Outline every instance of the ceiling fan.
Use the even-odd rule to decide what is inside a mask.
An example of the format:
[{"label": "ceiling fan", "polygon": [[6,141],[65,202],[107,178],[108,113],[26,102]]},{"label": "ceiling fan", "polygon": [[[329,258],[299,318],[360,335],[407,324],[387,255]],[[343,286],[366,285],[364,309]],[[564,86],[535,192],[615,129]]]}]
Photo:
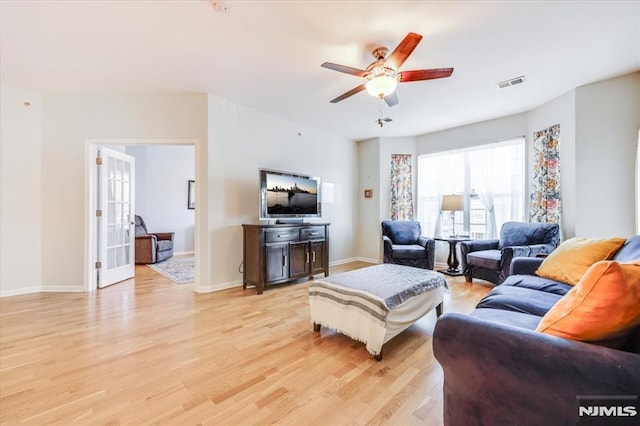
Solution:
[{"label": "ceiling fan", "polygon": [[398,103],[398,98],[395,90],[398,83],[444,78],[451,76],[453,68],[428,69],[404,71],[397,71],[410,55],[423,37],[415,33],[409,33],[388,57],[386,57],[388,51],[387,47],[377,47],[372,53],[376,60],[363,70],[343,65],[326,62],[320,65],[325,68],[365,78],[366,82],[346,92],[329,102],[336,103],[366,89],[369,94],[384,100],[390,108]]}]

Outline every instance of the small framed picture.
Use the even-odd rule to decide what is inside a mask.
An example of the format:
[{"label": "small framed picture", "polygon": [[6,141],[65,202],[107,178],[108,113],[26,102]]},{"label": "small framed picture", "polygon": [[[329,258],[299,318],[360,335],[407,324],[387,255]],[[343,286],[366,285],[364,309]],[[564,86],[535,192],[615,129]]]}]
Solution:
[{"label": "small framed picture", "polygon": [[371,189],[365,189],[364,192],[364,197],[367,198],[372,198],[373,194],[373,190]]},{"label": "small framed picture", "polygon": [[195,209],[195,180],[188,180],[188,206],[187,204],[188,209]]}]

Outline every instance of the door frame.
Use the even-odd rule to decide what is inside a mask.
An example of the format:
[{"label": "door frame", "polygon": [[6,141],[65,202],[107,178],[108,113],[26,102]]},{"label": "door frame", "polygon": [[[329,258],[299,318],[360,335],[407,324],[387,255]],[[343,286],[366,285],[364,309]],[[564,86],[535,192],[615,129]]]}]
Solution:
[{"label": "door frame", "polygon": [[[96,169],[95,160],[99,146],[112,145],[128,146],[135,145],[191,145],[195,147],[195,178],[198,183],[196,187],[196,200],[207,200],[207,174],[201,158],[203,154],[199,138],[177,138],[175,139],[85,139],[85,164],[84,237],[84,291],[91,292],[97,290],[97,278],[95,273],[96,251],[96,232],[94,224],[96,205]],[[206,229],[207,203],[200,201],[195,211],[194,239],[195,265],[194,292],[198,292],[200,282],[208,282],[207,270],[200,260],[207,257],[200,243],[207,243],[200,240],[201,229]]]}]

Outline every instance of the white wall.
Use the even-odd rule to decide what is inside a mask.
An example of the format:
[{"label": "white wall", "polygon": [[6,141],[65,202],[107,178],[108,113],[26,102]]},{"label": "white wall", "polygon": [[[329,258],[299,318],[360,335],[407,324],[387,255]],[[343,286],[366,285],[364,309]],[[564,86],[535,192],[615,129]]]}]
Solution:
[{"label": "white wall", "polygon": [[144,220],[149,232],[175,232],[174,239],[174,253],[189,252],[194,252],[194,243],[195,211],[187,208],[187,198],[188,180],[195,180],[195,146],[177,146],[143,145],[145,146],[126,146],[126,153],[135,157],[136,186],[135,184],[136,203],[135,210]]},{"label": "white wall", "polygon": [[[381,236],[380,219],[381,215],[380,164],[380,141],[378,138],[357,142],[358,162],[358,177],[357,198],[358,218],[356,222],[357,226],[357,255],[364,260],[376,262],[380,261]],[[364,198],[364,189],[372,189],[372,198]]]},{"label": "white wall", "polygon": [[[481,122],[432,133],[420,135],[416,136],[416,152],[418,156],[424,154],[446,151],[484,144],[493,143],[499,141],[527,135],[527,113],[523,113]],[[531,138],[527,136],[527,142]]]},{"label": "white wall", "polygon": [[354,258],[356,234],[355,230],[357,170],[356,145],[351,140],[276,117],[210,94],[208,105],[209,145],[209,197],[208,201],[209,213],[210,274],[211,278],[209,291],[241,284],[242,276],[239,270],[242,259],[242,224],[258,221],[258,168],[266,168],[317,175],[324,181],[335,184],[334,203],[323,205],[323,222],[330,222],[330,262],[334,263]]},{"label": "white wall", "polygon": [[[42,278],[41,260],[42,256],[41,232],[42,212],[41,204],[42,188],[41,160],[42,156],[41,136],[42,100],[40,93],[3,86],[0,90],[0,273],[0,296],[5,296],[40,291]],[[25,106],[24,102],[29,102],[30,106]]]},{"label": "white wall", "polygon": [[[76,94],[49,94],[43,96],[42,160],[42,211],[47,213],[42,215],[42,284],[45,289],[54,290],[83,291],[85,254],[88,249],[84,245],[86,224],[85,219],[86,194],[85,185],[88,150],[88,139],[176,139],[193,138],[199,141],[204,163],[198,167],[206,172],[207,115],[207,95],[195,94],[167,95],[98,95]],[[200,262],[195,279],[208,282],[208,276],[200,270],[204,262]],[[204,259],[208,259],[208,246],[202,245],[195,250]],[[206,184],[197,191],[206,191]],[[206,205],[201,213],[206,217]]]},{"label": "white wall", "polygon": [[635,234],[635,190],[634,185],[637,136],[640,128],[640,71],[623,76],[580,87],[575,90],[576,115],[576,235],[588,237],[605,237],[614,236],[627,237]]},{"label": "white wall", "polygon": [[[575,108],[575,90],[571,91],[552,100],[528,112],[528,126],[527,137],[530,142],[527,146],[527,159],[533,159],[533,134],[557,124],[560,124],[560,179],[562,203],[561,210],[561,225],[563,240],[576,236],[575,228],[576,218],[576,140],[575,127],[576,123]],[[532,182],[532,160],[527,162],[527,182]],[[530,200],[531,185],[527,184],[527,200]]]}]

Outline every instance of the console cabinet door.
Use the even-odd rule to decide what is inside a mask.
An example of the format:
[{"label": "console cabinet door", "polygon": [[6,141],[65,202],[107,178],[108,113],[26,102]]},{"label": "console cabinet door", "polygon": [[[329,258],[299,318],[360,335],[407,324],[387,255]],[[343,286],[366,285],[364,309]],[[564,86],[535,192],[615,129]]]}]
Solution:
[{"label": "console cabinet door", "polygon": [[324,264],[324,256],[325,244],[324,240],[320,241],[313,241],[310,243],[311,259],[311,273],[315,274],[324,272],[325,265]]},{"label": "console cabinet door", "polygon": [[265,280],[267,283],[288,279],[288,244],[284,244],[269,244],[265,245],[265,265],[266,269],[265,274]]},{"label": "console cabinet door", "polygon": [[290,260],[290,268],[289,275],[291,279],[306,276],[309,274],[309,264],[310,258],[309,247],[309,243],[305,241],[306,242],[293,242],[289,244]]}]

